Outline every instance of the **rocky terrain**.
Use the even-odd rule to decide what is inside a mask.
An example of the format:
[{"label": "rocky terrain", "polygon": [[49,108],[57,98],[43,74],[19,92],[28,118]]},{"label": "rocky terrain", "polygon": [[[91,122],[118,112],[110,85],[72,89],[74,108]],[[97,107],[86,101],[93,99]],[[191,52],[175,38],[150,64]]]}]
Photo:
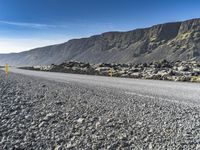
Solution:
[{"label": "rocky terrain", "polygon": [[94,36],[86,38],[78,39],[74,39],[64,43],[35,49],[19,53],[5,54],[0,54],[0,65],[4,65],[6,62],[10,65],[20,66],[29,65],[49,65],[53,63],[59,64],[65,61],[75,61],[93,63],[138,63],[151,62],[152,60],[157,61],[164,59],[171,61],[195,59],[195,60],[200,61],[200,19],[193,19],[185,21],[161,24],[152,26],[152,27],[124,32],[109,32]]},{"label": "rocky terrain", "polygon": [[135,78],[146,79],[164,80],[175,81],[183,81],[200,82],[200,63],[194,60],[186,61],[169,62],[165,60],[161,60],[163,61],[149,63],[131,64],[113,64],[115,63],[109,64],[107,63],[93,64],[77,62],[66,62],[59,65],[43,66],[26,67],[22,67],[22,69],[38,70],[43,71],[61,72],[72,73],[82,74],[99,75],[107,76],[109,75],[109,71],[112,70],[112,76],[119,77]]},{"label": "rocky terrain", "polygon": [[73,82],[69,83],[61,83],[42,79],[34,77],[30,77],[11,73],[6,81],[3,71],[0,71],[0,149],[4,150],[8,149],[27,150],[32,149],[37,150],[51,149],[55,150],[74,149],[129,149],[170,149],[174,150],[181,149],[200,149],[200,110],[198,105],[189,105],[160,100],[159,98],[152,98],[148,100],[139,96],[126,94],[123,90],[113,89],[77,83]]}]

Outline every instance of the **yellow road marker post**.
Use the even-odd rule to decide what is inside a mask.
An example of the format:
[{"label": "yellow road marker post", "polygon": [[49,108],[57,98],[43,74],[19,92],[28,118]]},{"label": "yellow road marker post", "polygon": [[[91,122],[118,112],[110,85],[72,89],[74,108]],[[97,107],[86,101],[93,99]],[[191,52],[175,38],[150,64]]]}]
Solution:
[{"label": "yellow road marker post", "polygon": [[111,78],[113,74],[112,72],[113,72],[111,68],[110,68],[108,72],[108,74]]},{"label": "yellow road marker post", "polygon": [[6,79],[8,79],[8,63],[7,65],[6,63],[5,68]]}]

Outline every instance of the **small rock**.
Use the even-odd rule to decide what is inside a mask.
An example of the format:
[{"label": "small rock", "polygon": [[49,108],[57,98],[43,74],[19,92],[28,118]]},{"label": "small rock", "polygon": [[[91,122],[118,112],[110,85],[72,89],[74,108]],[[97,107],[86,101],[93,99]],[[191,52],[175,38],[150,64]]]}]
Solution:
[{"label": "small rock", "polygon": [[26,114],[25,119],[30,120],[31,119],[31,115],[27,115]]},{"label": "small rock", "polygon": [[137,121],[136,124],[138,125],[142,125],[143,123],[139,121]]},{"label": "small rock", "polygon": [[149,143],[149,150],[152,150],[153,148],[153,147],[152,143]]},{"label": "small rock", "polygon": [[95,125],[96,128],[100,127],[101,123],[99,122],[98,121]]},{"label": "small rock", "polygon": [[40,128],[44,126],[45,122],[41,122],[38,126]]},{"label": "small rock", "polygon": [[119,145],[118,141],[117,143],[116,141],[115,143],[113,143],[107,147],[108,150],[112,150],[116,149]]},{"label": "small rock", "polygon": [[47,121],[51,119],[53,116],[54,118],[54,114],[52,113],[50,113],[46,115],[43,120]]},{"label": "small rock", "polygon": [[74,135],[77,136],[81,135],[81,133],[79,132],[75,132]]},{"label": "small rock", "polygon": [[77,124],[78,123],[82,124],[84,120],[84,118],[80,118],[77,120]]},{"label": "small rock", "polygon": [[66,148],[69,149],[74,148],[74,145],[72,144],[70,143],[72,142],[68,143]]},{"label": "small rock", "polygon": [[127,139],[127,135],[125,134],[121,134],[117,137],[121,140],[126,140]]}]

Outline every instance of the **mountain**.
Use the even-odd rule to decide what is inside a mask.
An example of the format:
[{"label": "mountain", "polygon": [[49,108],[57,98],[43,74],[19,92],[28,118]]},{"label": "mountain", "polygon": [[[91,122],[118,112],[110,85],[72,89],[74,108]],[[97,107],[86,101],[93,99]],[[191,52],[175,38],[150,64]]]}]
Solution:
[{"label": "mountain", "polygon": [[155,25],[151,27],[142,29],[138,29],[126,32],[109,32],[98,35],[92,36],[88,38],[76,39],[71,40],[65,43],[44,47],[38,48],[23,52],[19,53],[4,54],[0,54],[0,66],[7,62],[11,65],[36,65],[59,64],[65,61],[77,61],[95,63],[105,62],[110,63],[110,62],[119,63],[136,63],[158,61],[164,59],[171,61],[182,60],[194,59],[200,62],[200,19],[186,20],[188,21],[170,23]]}]

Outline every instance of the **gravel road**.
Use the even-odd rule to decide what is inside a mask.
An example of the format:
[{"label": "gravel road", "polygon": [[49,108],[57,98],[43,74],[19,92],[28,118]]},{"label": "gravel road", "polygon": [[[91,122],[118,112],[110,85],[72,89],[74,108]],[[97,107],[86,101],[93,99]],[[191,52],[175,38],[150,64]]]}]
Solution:
[{"label": "gravel road", "polygon": [[[4,150],[11,149],[15,149],[19,150],[26,149],[40,150],[89,149],[133,149],[138,150],[145,149],[170,149],[178,150],[200,149],[200,127],[199,90],[200,92],[199,84],[166,82],[159,81],[141,80],[121,79],[101,77],[83,76],[70,75],[52,74],[47,78],[44,74],[39,76],[30,73],[26,75],[10,73],[8,80],[5,80],[4,72],[0,71],[0,149]],[[68,79],[61,79],[69,75]],[[112,83],[114,79],[117,83]]]}]

